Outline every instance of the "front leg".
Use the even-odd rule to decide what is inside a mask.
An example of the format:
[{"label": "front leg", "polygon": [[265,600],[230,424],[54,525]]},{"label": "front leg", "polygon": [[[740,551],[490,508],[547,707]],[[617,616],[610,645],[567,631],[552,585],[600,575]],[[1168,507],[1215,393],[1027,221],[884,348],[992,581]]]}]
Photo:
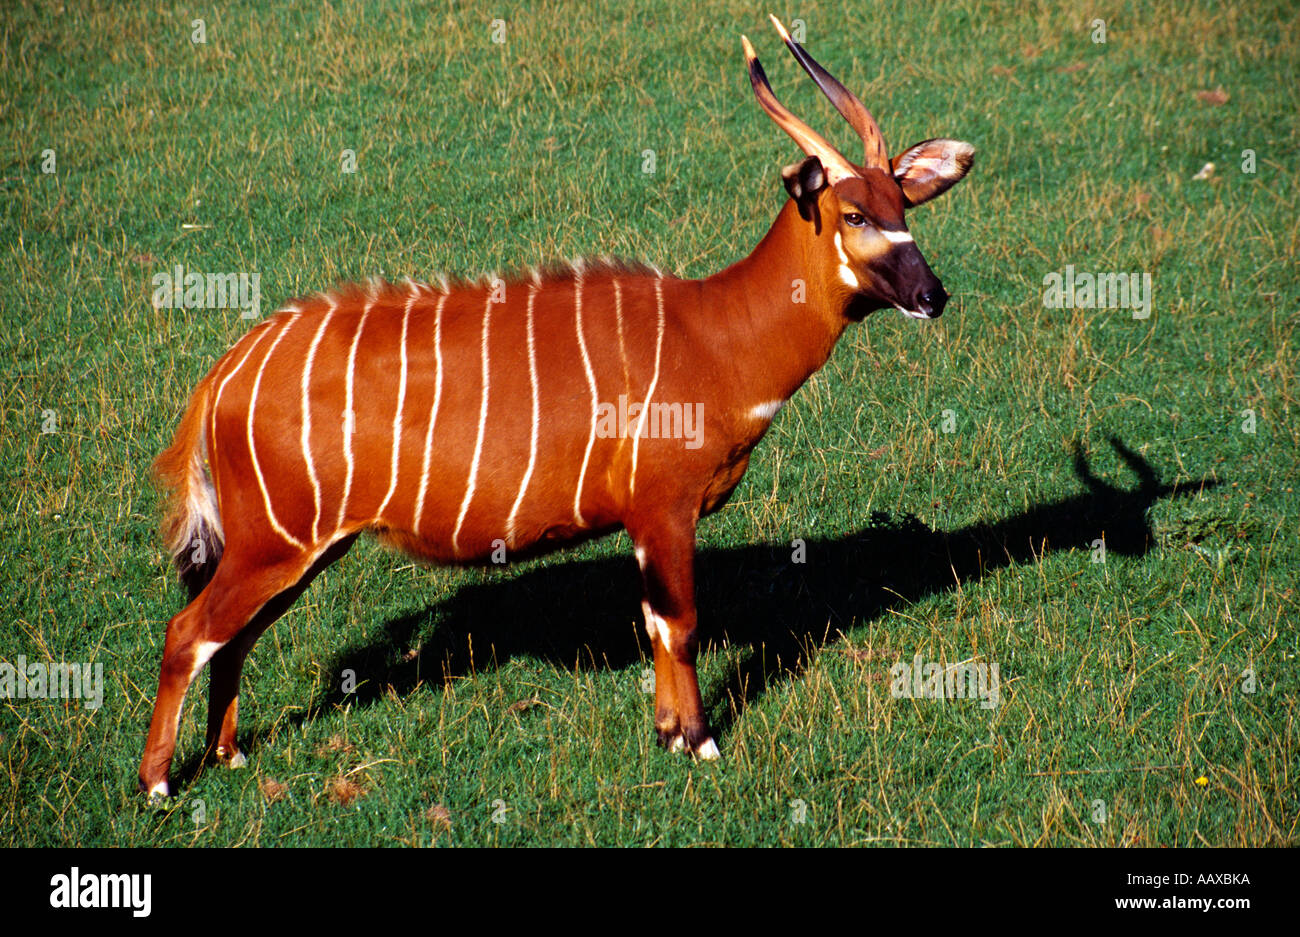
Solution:
[{"label": "front leg", "polygon": [[703,759],[718,759],[719,751],[706,722],[695,666],[698,643],[694,585],[694,554],[696,518],[693,514],[683,519],[663,515],[629,528],[634,541],[643,584],[643,614],[654,651],[656,691],[656,726],[660,744],[672,751],[687,750]]}]

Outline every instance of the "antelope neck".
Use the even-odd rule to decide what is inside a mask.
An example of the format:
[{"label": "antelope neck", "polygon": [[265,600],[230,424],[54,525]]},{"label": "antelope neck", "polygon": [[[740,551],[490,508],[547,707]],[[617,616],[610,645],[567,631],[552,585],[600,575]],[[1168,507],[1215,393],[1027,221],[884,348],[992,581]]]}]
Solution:
[{"label": "antelope neck", "polygon": [[800,219],[792,201],[787,201],[767,234],[749,255],[703,281],[702,312],[717,318],[714,326],[719,337],[718,347],[724,348],[754,400],[786,400],[825,363],[848,322],[843,312],[848,297],[842,285],[828,282],[826,253],[831,233],[824,225],[820,236],[814,235],[811,224]]}]

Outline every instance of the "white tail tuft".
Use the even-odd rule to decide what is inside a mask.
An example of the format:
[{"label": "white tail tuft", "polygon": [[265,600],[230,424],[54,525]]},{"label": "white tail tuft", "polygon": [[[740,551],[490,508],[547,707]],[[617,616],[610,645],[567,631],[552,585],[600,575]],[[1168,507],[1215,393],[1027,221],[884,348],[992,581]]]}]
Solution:
[{"label": "white tail tuft", "polygon": [[214,544],[219,547],[224,544],[224,533],[216,498],[216,491],[206,466],[207,456],[206,440],[201,434],[198,446],[192,451],[184,487],[184,518],[173,531],[167,547],[179,566],[185,562],[183,554],[195,550],[198,540],[208,548]]}]

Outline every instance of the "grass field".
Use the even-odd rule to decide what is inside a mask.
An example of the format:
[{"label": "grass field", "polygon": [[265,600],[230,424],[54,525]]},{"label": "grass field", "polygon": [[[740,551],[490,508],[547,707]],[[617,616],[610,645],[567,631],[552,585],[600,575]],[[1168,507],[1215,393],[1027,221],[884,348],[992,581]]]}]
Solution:
[{"label": "grass field", "polygon": [[[701,685],[724,759],[698,764],[654,746],[650,656],[627,535],[502,569],[424,568],[364,540],[260,640],[245,671],[241,708],[245,771],[200,766],[207,676],[190,690],[174,770],[179,796],[167,810],[148,810],[135,787],[167,620],[185,601],[156,535],[160,502],[147,468],[169,440],[191,387],[250,324],[237,309],[154,309],[152,277],[173,269],[258,272],[265,315],[291,298],[356,278],[463,275],[603,252],[702,277],[749,252],[783,204],[778,169],[799,153],[753,101],[738,34],[754,40],[779,96],[856,160],[853,135],[783,50],[760,7],[724,2],[680,5],[329,4],[309,12],[291,4],[10,4],[1,15],[0,486],[0,659],[102,663],[103,701],[0,698],[0,843],[11,845],[1295,845],[1300,820],[1298,426],[1300,26],[1288,1],[1260,2],[806,4],[774,13],[805,22],[808,48],[873,109],[893,152],[931,135],[969,139],[979,151],[972,174],[948,195],[908,215],[916,240],[954,298],[941,321],[920,323],[883,311],[853,329],[777,420],[730,505],[700,526]],[[998,664],[999,701],[895,698],[890,667],[915,660]],[[1119,308],[1046,308],[1044,278],[1067,270],[1150,274],[1150,318]]]}]

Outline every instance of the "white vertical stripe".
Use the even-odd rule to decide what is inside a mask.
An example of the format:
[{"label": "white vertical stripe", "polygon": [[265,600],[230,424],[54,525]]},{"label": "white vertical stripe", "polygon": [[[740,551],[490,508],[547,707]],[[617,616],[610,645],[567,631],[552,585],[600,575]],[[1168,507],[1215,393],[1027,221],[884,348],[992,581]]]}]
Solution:
[{"label": "white vertical stripe", "polygon": [[354,470],[354,459],[352,447],[352,440],[355,432],[356,416],[354,409],[354,380],[355,362],[358,346],[366,321],[374,301],[372,297],[367,302],[363,310],[349,353],[346,381],[345,408],[343,415],[343,449],[346,465],[345,484],[340,503],[336,529],[342,527],[347,510]]},{"label": "white vertical stripe", "polygon": [[477,434],[466,493],[462,503],[452,537],[453,552],[459,554],[458,537],[475,491],[477,473],[484,439],[489,397],[489,365],[488,342],[491,308],[493,304],[492,290],[490,290],[485,304],[481,340],[481,377],[482,381],[481,400]]},{"label": "white vertical stripe", "polygon": [[513,506],[507,521],[507,543],[512,549],[516,543],[515,521],[533,473],[537,456],[539,429],[539,398],[536,363],[533,316],[535,299],[539,284],[534,281],[529,290],[526,318],[527,342],[532,409],[529,461]]},{"label": "white vertical stripe", "polygon": [[633,453],[631,474],[629,482],[629,495],[635,495],[636,473],[641,431],[659,379],[662,349],[665,327],[664,311],[662,291],[662,273],[655,279],[655,289],[657,313],[657,334],[654,371],[638,420],[633,443]]},{"label": "white vertical stripe", "polygon": [[574,497],[574,515],[576,523],[580,526],[585,526],[585,520],[581,511],[581,498],[585,481],[585,477],[596,437],[596,427],[599,404],[595,379],[583,332],[582,298],[583,278],[580,268],[575,278],[575,315],[576,329],[586,378],[590,389],[592,410],[589,435]]},{"label": "white vertical stripe", "polygon": [[629,365],[626,351],[621,286],[619,282],[616,278],[612,280],[615,297],[615,308],[619,349],[623,372],[625,393],[630,394],[630,382]]},{"label": "white vertical stripe", "polygon": [[256,402],[264,369],[272,354],[284,336],[301,315],[295,312],[279,332],[260,365],[253,385],[249,401],[246,428],[246,435],[250,457],[267,516],[272,528],[288,542],[301,549],[306,546],[286,530],[279,522],[270,501],[269,495],[257,457],[253,434],[253,428]]},{"label": "white vertical stripe", "polygon": [[[615,296],[615,307],[618,341],[624,381],[624,393],[629,402],[631,398],[630,370],[626,349],[622,302],[621,285],[616,278],[612,280]],[[626,431],[619,433],[616,452],[617,457],[621,457],[627,440]]]},{"label": "white vertical stripe", "polygon": [[435,350],[435,392],[425,439],[422,469],[413,522],[414,532],[419,534],[429,476],[433,435],[441,400],[443,376],[441,341],[441,317],[448,295],[445,291],[440,297],[435,312],[435,326],[434,330]]},{"label": "white vertical stripe", "polygon": [[237,365],[227,374],[218,387],[211,410],[211,425],[210,429],[213,445],[209,447],[209,462],[214,458],[216,436],[215,429],[215,421],[222,395],[226,386],[230,381],[242,368],[244,364],[263,339],[271,331],[271,319],[267,324],[257,335]]},{"label": "white vertical stripe", "polygon": [[390,474],[390,486],[386,495],[376,513],[376,517],[382,517],[383,513],[396,490],[401,442],[401,431],[407,382],[408,363],[407,350],[407,338],[409,318],[412,305],[418,294],[418,287],[412,281],[409,294],[404,310],[402,323],[400,357],[401,365],[397,406],[392,425],[393,435]]},{"label": "white vertical stripe", "polygon": [[310,378],[317,350],[326,329],[336,309],[337,301],[334,296],[328,297],[330,306],[317,331],[310,346],[301,382],[301,396],[302,418],[301,445],[306,466],[313,491],[314,505],[314,516],[311,535],[313,544],[319,539],[319,523],[321,511],[321,486],[314,464],[310,446],[311,425]]}]

